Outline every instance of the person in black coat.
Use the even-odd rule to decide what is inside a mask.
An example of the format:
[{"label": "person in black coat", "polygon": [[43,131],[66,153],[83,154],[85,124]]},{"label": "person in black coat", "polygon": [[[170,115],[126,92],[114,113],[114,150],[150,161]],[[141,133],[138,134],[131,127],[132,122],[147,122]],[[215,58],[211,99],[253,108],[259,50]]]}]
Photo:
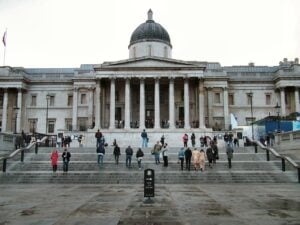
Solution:
[{"label": "person in black coat", "polygon": [[211,146],[209,146],[206,151],[207,158],[209,163],[209,167],[212,168],[213,156],[214,158],[213,153],[213,151]]},{"label": "person in black coat", "polygon": [[113,152],[115,159],[115,163],[118,164],[119,162],[119,156],[121,155],[120,148],[118,145],[119,144],[116,144]]},{"label": "person in black coat", "polygon": [[185,156],[186,166],[186,170],[190,171],[190,167],[191,163],[192,152],[190,148],[187,148],[185,151]]},{"label": "person in black coat", "polygon": [[65,148],[63,154],[62,153],[63,163],[63,170],[66,174],[68,171],[68,167],[71,156],[71,153],[67,150],[69,149]]}]

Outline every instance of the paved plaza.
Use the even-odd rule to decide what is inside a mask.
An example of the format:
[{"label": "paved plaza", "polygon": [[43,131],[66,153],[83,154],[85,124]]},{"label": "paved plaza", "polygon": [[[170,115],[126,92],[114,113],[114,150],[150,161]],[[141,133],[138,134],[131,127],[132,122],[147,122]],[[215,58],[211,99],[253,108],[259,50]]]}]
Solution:
[{"label": "paved plaza", "polygon": [[78,224],[117,225],[190,225],[203,224],[208,225],[212,224],[233,225],[263,225],[267,224],[276,225],[288,224],[293,225],[300,224],[300,184],[220,184],[212,185],[208,184],[186,185],[156,185],[154,202],[150,204],[144,204],[143,185],[85,185],[19,184],[5,185],[1,184],[0,189],[0,224],[27,225],[31,224],[42,225]]}]

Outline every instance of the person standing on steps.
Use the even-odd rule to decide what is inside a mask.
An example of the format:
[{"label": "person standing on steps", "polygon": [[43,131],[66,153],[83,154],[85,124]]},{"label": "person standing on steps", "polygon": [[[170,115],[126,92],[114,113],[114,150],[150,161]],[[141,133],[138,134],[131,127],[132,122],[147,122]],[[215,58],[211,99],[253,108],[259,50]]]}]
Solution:
[{"label": "person standing on steps", "polygon": [[213,151],[211,146],[210,146],[206,149],[206,153],[209,164],[209,167],[212,168],[213,158],[214,158]]},{"label": "person standing on steps", "polygon": [[51,157],[51,161],[52,167],[54,174],[57,170],[58,160],[59,156],[58,152],[55,148],[52,152]]},{"label": "person standing on steps", "polygon": [[216,160],[220,159],[219,158],[218,149],[217,143],[214,141],[211,142],[211,146],[213,153],[213,163],[216,164]]},{"label": "person standing on steps", "polygon": [[101,142],[102,136],[102,134],[99,129],[98,129],[96,133],[95,132],[96,144],[97,149],[98,148]]},{"label": "person standing on steps", "polygon": [[192,147],[194,148],[195,146],[195,142],[196,138],[194,133],[192,133],[191,138]]},{"label": "person standing on steps", "polygon": [[164,146],[165,140],[165,139],[164,135],[162,135],[160,140],[161,144],[161,146]]},{"label": "person standing on steps", "polygon": [[113,154],[114,154],[115,162],[118,166],[119,160],[119,156],[121,155],[120,148],[118,145],[117,143],[114,148]]},{"label": "person standing on steps", "polygon": [[141,132],[142,142],[142,148],[147,148],[148,146],[148,136],[146,131],[145,130],[144,128],[142,134]]},{"label": "person standing on steps", "polygon": [[162,149],[162,153],[164,164],[163,166],[166,167],[168,167],[168,145],[169,144],[165,143]]},{"label": "person standing on steps", "polygon": [[205,170],[205,160],[206,156],[204,151],[202,148],[200,151],[200,159],[199,157],[200,161],[200,169],[203,173]]},{"label": "person standing on steps", "polygon": [[183,143],[185,148],[187,148],[188,139],[188,135],[186,134],[184,134],[182,138],[183,138]]},{"label": "person standing on steps", "polygon": [[126,154],[126,167],[131,168],[131,161],[133,153],[133,151],[130,145],[126,148],[125,152]]},{"label": "person standing on steps", "polygon": [[99,165],[103,166],[103,162],[105,153],[105,148],[104,143],[101,142],[99,146],[97,147],[98,163]]},{"label": "person standing on steps", "polygon": [[71,153],[67,150],[69,149],[65,148],[63,154],[62,153],[63,163],[63,170],[66,174],[68,171],[68,166],[70,161],[71,155]]},{"label": "person standing on steps", "polygon": [[230,143],[228,143],[226,148],[226,152],[228,161],[228,168],[231,169],[232,167],[231,161],[233,157],[233,153],[234,151]]},{"label": "person standing on steps", "polygon": [[138,164],[139,170],[143,169],[142,168],[142,161],[144,154],[141,148],[138,148],[138,150],[136,154],[136,156]]},{"label": "person standing on steps", "polygon": [[198,171],[198,170],[200,166],[200,152],[195,148],[192,152],[193,161],[194,165],[194,170],[197,171]]},{"label": "person standing on steps", "polygon": [[186,166],[186,170],[190,171],[191,162],[192,152],[190,148],[188,148],[185,150],[185,154]]},{"label": "person standing on steps", "polygon": [[182,170],[183,170],[183,166],[185,154],[185,152],[184,148],[181,148],[178,153],[178,160],[180,161],[181,169]]},{"label": "person standing on steps", "polygon": [[157,143],[154,145],[153,152],[155,159],[155,163],[158,164],[160,163],[160,159],[159,157],[161,149],[162,146],[158,143],[160,142],[158,140]]}]

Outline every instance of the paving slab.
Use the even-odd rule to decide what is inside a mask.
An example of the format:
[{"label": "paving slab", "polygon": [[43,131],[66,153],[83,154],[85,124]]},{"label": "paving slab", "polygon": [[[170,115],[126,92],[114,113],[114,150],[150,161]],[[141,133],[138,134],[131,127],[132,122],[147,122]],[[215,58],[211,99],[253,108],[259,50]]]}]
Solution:
[{"label": "paving slab", "polygon": [[233,225],[237,224],[242,225],[248,224],[255,225],[280,225],[287,224],[300,225],[300,184],[219,184],[155,185],[155,196],[152,203],[145,203],[143,185],[89,185],[70,184],[66,185],[58,184],[0,184],[0,224],[28,225],[35,224],[41,225],[84,224],[91,225],[95,224],[106,225],[195,225],[202,224],[211,225],[224,224]]}]

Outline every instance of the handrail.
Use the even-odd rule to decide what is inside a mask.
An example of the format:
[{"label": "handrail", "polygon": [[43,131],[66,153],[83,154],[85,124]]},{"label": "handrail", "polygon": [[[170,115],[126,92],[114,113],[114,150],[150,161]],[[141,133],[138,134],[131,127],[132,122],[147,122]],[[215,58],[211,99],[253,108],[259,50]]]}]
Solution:
[{"label": "handrail", "polygon": [[265,146],[260,142],[252,139],[248,137],[246,137],[249,141],[253,143],[257,146],[257,145],[262,149],[266,151],[267,157],[267,161],[269,161],[269,152],[271,152],[276,158],[280,158],[282,162],[282,171],[285,172],[285,161],[289,162],[294,168],[298,170],[298,181],[300,184],[300,165],[297,163],[292,159],[288,156],[287,156],[280,154],[273,148]]},{"label": "handrail", "polygon": [[36,148],[36,155],[37,153],[37,149],[38,143],[44,142],[49,138],[46,136],[44,137],[40,140],[35,141],[31,143],[27,146],[25,148],[21,148],[14,151],[10,154],[8,156],[4,156],[0,157],[0,161],[3,160],[3,166],[2,171],[5,172],[6,172],[6,166],[7,160],[12,158],[16,156],[17,154],[21,152],[21,162],[25,161],[24,160],[24,151],[26,150],[30,150],[34,145]]}]

